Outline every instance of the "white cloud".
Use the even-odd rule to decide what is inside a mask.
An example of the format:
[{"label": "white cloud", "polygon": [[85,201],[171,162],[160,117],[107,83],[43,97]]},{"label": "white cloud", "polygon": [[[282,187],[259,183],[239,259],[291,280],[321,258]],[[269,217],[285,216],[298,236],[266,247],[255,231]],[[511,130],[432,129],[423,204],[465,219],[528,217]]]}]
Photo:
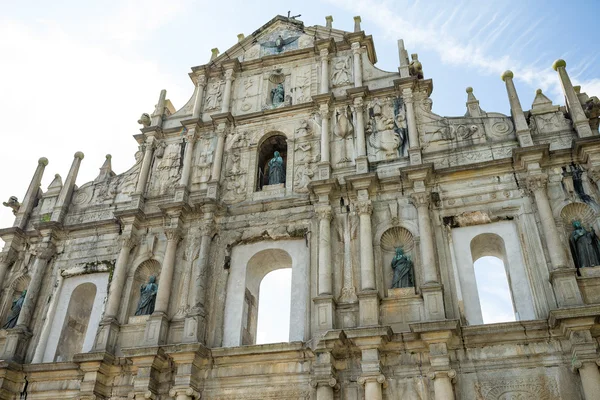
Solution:
[{"label": "white cloud", "polygon": [[[407,47],[414,49],[430,50],[436,52],[444,63],[478,70],[481,74],[493,74],[499,76],[506,70],[511,69],[515,74],[515,79],[520,80],[536,88],[541,88],[557,101],[562,101],[562,93],[557,75],[548,65],[540,65],[539,62],[527,63],[514,56],[515,45],[522,49],[536,40],[535,29],[539,26],[542,16],[536,21],[518,21],[515,16],[520,14],[514,9],[507,13],[497,9],[498,5],[494,3],[495,10],[487,9],[479,1],[470,7],[466,6],[464,1],[457,5],[431,3],[428,8],[402,6],[400,2],[369,0],[358,2],[350,0],[328,0],[332,3],[360,15],[371,23],[375,24],[391,38],[403,38]],[[577,79],[582,73],[593,67],[596,59],[596,54],[592,59],[568,66],[573,84],[582,86],[582,90],[591,95],[600,95],[600,79]],[[491,55],[492,49],[506,49],[506,53],[501,55]]]}]

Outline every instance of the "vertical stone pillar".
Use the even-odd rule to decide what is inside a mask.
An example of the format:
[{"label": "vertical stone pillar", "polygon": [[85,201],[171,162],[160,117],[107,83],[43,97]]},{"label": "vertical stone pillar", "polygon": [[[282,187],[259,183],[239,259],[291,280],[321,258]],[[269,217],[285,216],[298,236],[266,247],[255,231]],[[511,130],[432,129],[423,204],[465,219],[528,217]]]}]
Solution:
[{"label": "vertical stone pillar", "polygon": [[213,161],[212,176],[211,180],[219,182],[220,178],[223,158],[224,146],[226,134],[226,124],[219,124],[216,134],[217,134],[217,143],[216,147]]},{"label": "vertical stone pillar", "polygon": [[546,174],[540,173],[527,176],[527,184],[528,188],[534,195],[535,200],[547,250],[550,258],[551,270],[551,281],[560,307],[564,306],[579,305],[583,303],[582,297],[577,284],[574,270],[568,267],[565,250],[561,241],[546,191],[547,182],[548,178]]},{"label": "vertical stone pillar", "polygon": [[47,236],[37,246],[34,251],[34,254],[36,258],[33,267],[33,271],[31,280],[27,288],[27,291],[23,305],[17,321],[16,327],[25,330],[29,328],[29,325],[33,316],[46,267],[50,259],[55,253],[56,250],[54,245],[51,241],[51,237]]},{"label": "vertical stone pillar", "polygon": [[319,91],[319,94],[324,94],[329,93],[329,49],[320,49],[321,73],[321,79]]},{"label": "vertical stone pillar", "polygon": [[157,295],[156,300],[154,314],[167,314],[169,304],[169,300],[171,296],[171,291],[176,254],[177,247],[181,237],[179,230],[176,228],[166,229],[165,233],[167,237],[167,245],[163,263],[161,269]]},{"label": "vertical stone pillar", "polygon": [[37,167],[21,205],[17,211],[15,221],[13,226],[22,229],[26,227],[29,216],[36,202],[42,178],[45,168],[48,164],[48,158],[43,157],[38,160]]},{"label": "vertical stone pillar", "polygon": [[230,107],[232,87],[232,83],[234,79],[234,69],[230,68],[225,71],[225,86],[223,96],[221,112],[224,113],[230,112]]},{"label": "vertical stone pillar", "polygon": [[154,148],[156,139],[155,139],[154,135],[148,135],[145,142],[145,149],[141,167],[138,177],[135,193],[139,195],[143,195],[145,191],[146,186],[152,162]]},{"label": "vertical stone pillar", "polygon": [[331,227],[332,211],[330,205],[322,205],[315,209],[319,217],[319,240],[318,271],[318,295],[332,295],[332,270],[331,247]]},{"label": "vertical stone pillar", "polygon": [[433,382],[434,384],[435,400],[451,400],[455,399],[452,383],[457,373],[453,370],[449,370],[447,371],[437,371],[430,374],[429,377]]},{"label": "vertical stone pillar", "polygon": [[414,97],[410,88],[404,88],[402,94],[406,109],[406,116],[409,141],[409,156],[411,165],[416,165],[422,163],[418,132],[416,123],[416,119],[414,107]]},{"label": "vertical stone pillar", "polygon": [[203,206],[204,218],[200,228],[201,236],[199,255],[197,260],[193,267],[193,277],[192,294],[190,310],[186,316],[184,327],[184,334],[182,340],[185,343],[203,342],[205,313],[204,304],[206,297],[206,269],[208,264],[211,242],[214,231],[214,214],[215,206],[211,204]]},{"label": "vertical stone pillar", "polygon": [[357,209],[359,214],[360,234],[359,239],[360,243],[361,279],[361,290],[372,290],[376,289],[375,279],[374,260],[372,237],[372,228],[371,223],[372,205],[370,200],[363,200],[357,203]]},{"label": "vertical stone pillar", "polygon": [[434,243],[429,213],[430,193],[428,192],[419,192],[411,194],[411,198],[413,203],[417,209],[420,243],[420,249],[422,272],[423,284],[434,283],[438,283],[438,278],[436,268]]},{"label": "vertical stone pillar", "polygon": [[116,262],[112,280],[110,285],[107,303],[104,315],[104,319],[107,320],[116,319],[118,314],[121,302],[127,274],[129,257],[131,249],[133,248],[137,241],[136,237],[132,235],[128,235],[118,239],[121,247]]},{"label": "vertical stone pillar", "polygon": [[[358,379],[358,383],[365,386],[365,400],[382,400],[383,396],[383,388],[387,386],[386,378],[381,372],[381,367],[380,362],[379,351],[377,346],[381,341],[380,337],[374,338],[365,338],[369,343],[368,347],[364,347],[359,344],[358,345],[361,349],[362,356],[361,361],[361,366],[362,374]],[[363,340],[362,337],[359,342]]]},{"label": "vertical stone pillar", "polygon": [[364,114],[364,99],[361,97],[356,97],[354,100],[354,109],[356,114],[357,122],[356,131],[357,145],[357,157],[366,156],[366,142],[365,137]]},{"label": "vertical stone pillar", "polygon": [[592,361],[588,361],[584,362],[576,362],[573,368],[578,371],[581,379],[585,400],[596,400],[600,399],[600,374],[597,363]]},{"label": "vertical stone pillar", "polygon": [[74,155],[74,159],[66,179],[61,189],[53,210],[51,217],[51,221],[61,222],[69,206],[81,162],[85,155],[81,152],[76,152]]},{"label": "vertical stone pillar", "polygon": [[533,143],[528,125],[513,82],[514,73],[508,70],[503,73],[501,77],[505,84],[511,109],[511,113],[515,127],[516,134],[521,147],[533,146]]},{"label": "vertical stone pillar", "polygon": [[204,95],[204,91],[206,83],[206,75],[199,75],[196,79],[196,93],[193,110],[192,117],[194,119],[200,118],[203,101]]},{"label": "vertical stone pillar", "polygon": [[585,137],[592,136],[592,131],[587,117],[584,112],[576,92],[575,91],[566,70],[566,62],[561,59],[554,61],[553,68],[558,73],[567,102],[568,108],[572,118],[574,127],[580,138]]},{"label": "vertical stone pillar", "polygon": [[156,127],[162,127],[162,118],[164,114],[165,110],[166,98],[166,90],[162,89],[160,93],[158,102],[153,113],[151,117],[151,126]]},{"label": "vertical stone pillar", "polygon": [[406,78],[410,77],[409,66],[409,60],[408,53],[405,47],[403,39],[399,39],[397,43],[398,44],[399,62],[399,66],[398,70],[401,78]]},{"label": "vertical stone pillar", "polygon": [[321,162],[330,162],[330,145],[329,128],[329,124],[330,112],[328,104],[322,104],[319,111],[322,119],[321,124]]},{"label": "vertical stone pillar", "polygon": [[351,48],[353,53],[354,80],[354,87],[361,87],[363,84],[362,70],[361,53],[361,47],[359,42],[355,42],[351,44]]},{"label": "vertical stone pillar", "polygon": [[179,186],[187,188],[189,184],[192,163],[192,159],[194,151],[194,147],[196,140],[196,134],[195,129],[191,129],[186,136],[186,144],[184,154],[184,161]]}]

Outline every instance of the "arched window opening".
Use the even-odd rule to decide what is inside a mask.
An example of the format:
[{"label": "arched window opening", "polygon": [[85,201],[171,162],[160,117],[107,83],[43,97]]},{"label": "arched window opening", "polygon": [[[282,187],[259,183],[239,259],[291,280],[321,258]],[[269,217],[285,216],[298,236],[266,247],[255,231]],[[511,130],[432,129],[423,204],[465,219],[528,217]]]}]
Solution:
[{"label": "arched window opening", "polygon": [[78,353],[82,352],[84,342],[88,328],[90,316],[96,295],[97,287],[92,283],[85,283],[78,286],[72,293],[64,320],[54,359],[55,362],[60,362],[72,360],[73,356]]},{"label": "arched window opening", "polygon": [[484,324],[504,322],[516,321],[516,317],[514,309],[512,297],[504,264],[500,258],[492,256],[484,256],[474,261],[474,266],[477,289]]},{"label": "arched window opening", "polygon": [[511,291],[510,278],[507,273],[505,265],[506,255],[506,251],[504,241],[500,236],[490,233],[484,233],[473,238],[471,242],[471,253],[475,275],[475,283],[477,290],[481,312],[481,316],[484,324],[502,322],[516,321],[515,308]]},{"label": "arched window opening", "polygon": [[292,272],[291,268],[286,268],[273,271],[266,275],[261,282],[259,291],[258,314],[256,341],[257,344],[262,344],[284,342],[289,341],[291,294],[291,286]]},{"label": "arched window opening", "polygon": [[285,171],[287,163],[287,140],[285,136],[281,135],[275,135],[269,137],[263,141],[259,148],[258,155],[257,185],[256,190],[261,191],[264,186],[270,185],[269,182],[270,169],[269,162],[275,158],[275,152],[278,152],[282,162],[282,167],[281,171],[278,170],[276,175],[280,177],[279,182],[277,183],[272,183],[272,185],[285,185]]}]

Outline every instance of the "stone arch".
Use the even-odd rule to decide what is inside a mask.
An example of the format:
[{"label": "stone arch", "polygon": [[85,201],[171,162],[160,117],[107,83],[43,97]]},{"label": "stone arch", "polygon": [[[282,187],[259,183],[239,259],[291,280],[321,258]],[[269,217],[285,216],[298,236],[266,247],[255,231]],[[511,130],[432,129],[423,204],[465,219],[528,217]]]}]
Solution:
[{"label": "stone arch", "polygon": [[513,221],[497,222],[457,228],[452,228],[452,239],[454,250],[456,272],[458,279],[456,283],[459,304],[462,300],[464,307],[464,316],[470,325],[484,324],[475,274],[474,262],[484,256],[490,256],[497,257],[503,262],[514,307],[516,320],[531,320],[536,318],[532,291],[517,229]]},{"label": "stone arch", "polygon": [[70,361],[75,354],[82,352],[84,343],[89,327],[90,317],[97,291],[96,284],[89,282],[85,282],[77,286],[71,294],[69,302],[60,335],[53,361],[58,362]]},{"label": "stone arch", "polygon": [[[258,304],[257,296],[260,283],[266,274],[277,269],[292,267],[292,303],[290,309],[290,341],[302,341],[307,339],[310,314],[309,299],[310,273],[310,252],[303,238],[292,240],[265,241],[235,246],[231,252],[231,258],[225,305],[223,347],[229,347],[238,346],[256,339],[252,337],[244,337],[244,319],[247,294],[255,296]],[[251,335],[254,330],[253,324],[247,325],[247,330]]]},{"label": "stone arch", "polygon": [[160,285],[159,279],[160,275],[161,266],[160,262],[153,258],[149,258],[139,263],[131,279],[131,285],[129,293],[128,304],[126,308],[128,317],[134,316],[140,297],[140,287],[147,282],[150,276],[156,276],[156,283]]},{"label": "stone arch", "polygon": [[[285,176],[291,167],[288,164],[289,160],[288,155],[292,156],[294,152],[288,152],[288,138],[283,132],[277,131],[273,131],[266,134],[259,140],[257,149],[256,180],[255,190],[259,191],[263,190],[263,186],[268,185],[269,168],[268,163],[273,157],[274,152],[278,151],[283,160],[285,170],[284,173]],[[284,186],[289,186],[290,182],[289,183],[286,175],[285,177]]]}]

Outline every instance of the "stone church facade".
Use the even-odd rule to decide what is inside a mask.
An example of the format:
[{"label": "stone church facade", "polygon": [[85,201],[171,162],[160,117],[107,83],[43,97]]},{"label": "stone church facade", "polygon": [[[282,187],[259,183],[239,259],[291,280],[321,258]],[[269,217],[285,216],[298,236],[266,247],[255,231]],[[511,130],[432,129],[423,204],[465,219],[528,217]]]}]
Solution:
[{"label": "stone church facade", "polygon": [[[83,154],[78,152],[64,181],[58,174],[44,192],[39,185],[48,160],[41,158],[25,197],[4,203],[15,211],[14,226],[0,230],[5,245],[0,256],[0,399],[219,399],[315,399],[320,400],[445,399],[599,399],[600,269],[580,251],[597,252],[596,230],[600,229],[600,137],[598,131],[599,100],[573,87],[562,59],[553,64],[567,102],[556,106],[539,90],[529,111],[522,108],[509,70],[503,74],[512,115],[482,111],[471,87],[467,89],[465,116],[443,117],[432,112],[432,86],[415,54],[410,57],[400,40],[398,72],[379,71],[373,39],[362,30],[357,16],[353,33],[335,29],[329,16],[325,26],[306,27],[299,20],[278,16],[222,54],[214,49],[210,63],[192,68],[193,93],[189,101],[177,111],[162,91],[153,114],[141,115],[135,166],[116,176],[108,156],[95,181],[74,185]],[[290,267],[292,283],[289,342],[256,345],[260,282],[269,272]],[[516,321],[484,325],[473,262],[484,256],[495,256],[503,262]],[[589,242],[577,242],[579,231]],[[576,233],[573,221],[582,222]]]}]

